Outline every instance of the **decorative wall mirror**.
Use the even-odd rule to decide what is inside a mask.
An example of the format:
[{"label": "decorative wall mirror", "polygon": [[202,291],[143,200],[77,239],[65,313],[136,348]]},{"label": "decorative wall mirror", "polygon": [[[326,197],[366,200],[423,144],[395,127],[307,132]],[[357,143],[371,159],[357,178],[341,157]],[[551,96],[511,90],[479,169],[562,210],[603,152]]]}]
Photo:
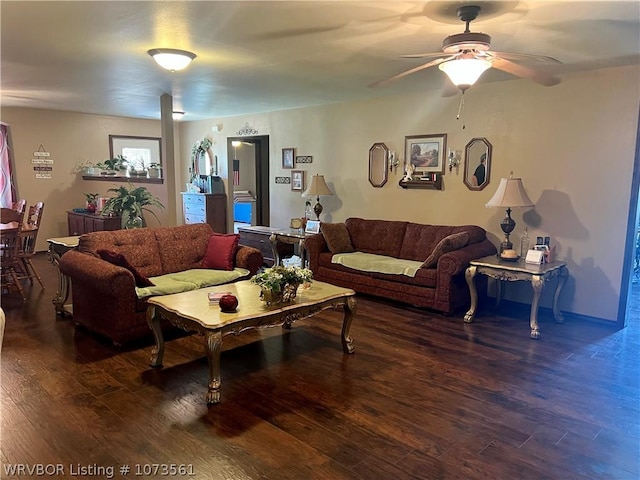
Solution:
[{"label": "decorative wall mirror", "polygon": [[483,189],[489,184],[490,178],[492,146],[486,138],[474,138],[466,145],[465,152],[464,183],[470,190],[479,191]]},{"label": "decorative wall mirror", "polygon": [[369,174],[368,179],[372,186],[378,188],[383,186],[388,181],[388,161],[389,151],[387,147],[384,143],[376,143],[369,149]]}]

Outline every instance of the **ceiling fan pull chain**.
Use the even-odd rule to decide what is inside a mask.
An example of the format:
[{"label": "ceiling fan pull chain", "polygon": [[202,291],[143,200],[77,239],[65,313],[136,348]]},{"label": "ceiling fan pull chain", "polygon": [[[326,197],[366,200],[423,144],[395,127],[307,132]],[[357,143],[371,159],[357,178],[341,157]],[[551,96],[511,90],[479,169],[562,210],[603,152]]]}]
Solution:
[{"label": "ceiling fan pull chain", "polygon": [[[462,93],[458,111],[456,118],[459,121],[464,107],[464,91],[462,91]],[[466,127],[464,120],[463,121],[462,129],[465,129]]]}]

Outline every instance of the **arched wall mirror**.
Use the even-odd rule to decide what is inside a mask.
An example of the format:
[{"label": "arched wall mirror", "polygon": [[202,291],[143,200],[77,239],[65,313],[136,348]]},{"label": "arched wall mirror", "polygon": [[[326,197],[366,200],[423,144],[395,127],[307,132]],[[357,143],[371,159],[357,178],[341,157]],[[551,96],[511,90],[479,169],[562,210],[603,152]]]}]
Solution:
[{"label": "arched wall mirror", "polygon": [[383,186],[388,181],[388,157],[389,151],[387,147],[384,143],[376,143],[369,149],[369,175],[368,179],[372,186],[378,188]]},{"label": "arched wall mirror", "polygon": [[465,152],[464,183],[470,190],[479,191],[483,189],[489,184],[490,178],[490,173],[492,161],[492,144],[485,138],[474,138],[466,145]]}]

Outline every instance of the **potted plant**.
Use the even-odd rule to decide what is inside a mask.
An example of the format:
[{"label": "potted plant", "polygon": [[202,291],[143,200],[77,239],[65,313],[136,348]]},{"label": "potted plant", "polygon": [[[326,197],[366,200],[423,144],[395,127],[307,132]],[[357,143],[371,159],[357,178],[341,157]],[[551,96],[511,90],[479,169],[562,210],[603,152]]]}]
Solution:
[{"label": "potted plant", "polygon": [[100,174],[107,175],[116,175],[118,171],[122,169],[126,164],[126,159],[122,155],[118,155],[111,159],[106,160],[101,164],[104,169]]},{"label": "potted plant", "polygon": [[150,178],[160,178],[161,176],[161,165],[158,163],[150,163],[147,171]]},{"label": "potted plant", "polygon": [[310,282],[314,273],[309,269],[292,266],[277,265],[269,268],[251,278],[251,282],[260,286],[261,290],[260,298],[268,305],[291,302],[295,300],[298,287],[302,284]]},{"label": "potted plant", "polygon": [[86,205],[86,210],[90,213],[95,213],[97,209],[97,199],[99,195],[98,193],[85,193]]},{"label": "potted plant", "polygon": [[136,187],[131,184],[121,187],[108,189],[108,191],[115,194],[106,201],[102,211],[102,215],[112,214],[121,216],[121,225],[124,229],[145,227],[146,223],[144,219],[143,212],[149,212],[159,221],[158,217],[153,211],[146,207],[154,206],[160,208],[164,208],[164,205],[155,197],[151,193],[146,187]]}]

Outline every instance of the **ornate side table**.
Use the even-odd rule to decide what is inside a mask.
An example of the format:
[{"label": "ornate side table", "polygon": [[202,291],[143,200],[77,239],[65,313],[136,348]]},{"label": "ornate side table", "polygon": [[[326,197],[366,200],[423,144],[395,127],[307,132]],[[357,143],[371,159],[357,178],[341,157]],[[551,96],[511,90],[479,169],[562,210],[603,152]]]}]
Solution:
[{"label": "ornate side table", "polygon": [[298,246],[298,253],[301,259],[302,267],[306,267],[307,265],[306,253],[304,243],[307,236],[312,234],[306,234],[303,230],[297,229],[278,229],[271,234],[270,239],[272,246],[275,261],[274,265],[281,265],[281,259],[279,254],[278,243],[292,244]]},{"label": "ornate side table", "polygon": [[558,298],[568,276],[568,270],[565,262],[557,261],[540,265],[526,264],[522,258],[516,262],[505,261],[496,256],[488,256],[472,261],[464,274],[470,291],[471,305],[464,318],[465,322],[469,323],[473,322],[477,307],[477,293],[474,281],[475,274],[482,274],[498,280],[497,302],[499,303],[502,295],[502,281],[526,281],[531,283],[533,290],[533,298],[530,315],[531,339],[538,339],[540,335],[537,317],[539,302],[545,283],[558,276],[558,280],[553,299],[553,314],[557,323],[562,323],[564,319],[558,307]]},{"label": "ornate side table", "polygon": [[67,304],[70,293],[70,282],[68,277],[60,272],[59,267],[59,262],[62,255],[68,251],[77,248],[79,236],[71,236],[69,237],[51,238],[47,239],[48,245],[48,252],[49,260],[57,267],[59,283],[58,290],[52,302],[54,305],[56,313],[62,316],[66,314],[72,315],[72,305]]}]

